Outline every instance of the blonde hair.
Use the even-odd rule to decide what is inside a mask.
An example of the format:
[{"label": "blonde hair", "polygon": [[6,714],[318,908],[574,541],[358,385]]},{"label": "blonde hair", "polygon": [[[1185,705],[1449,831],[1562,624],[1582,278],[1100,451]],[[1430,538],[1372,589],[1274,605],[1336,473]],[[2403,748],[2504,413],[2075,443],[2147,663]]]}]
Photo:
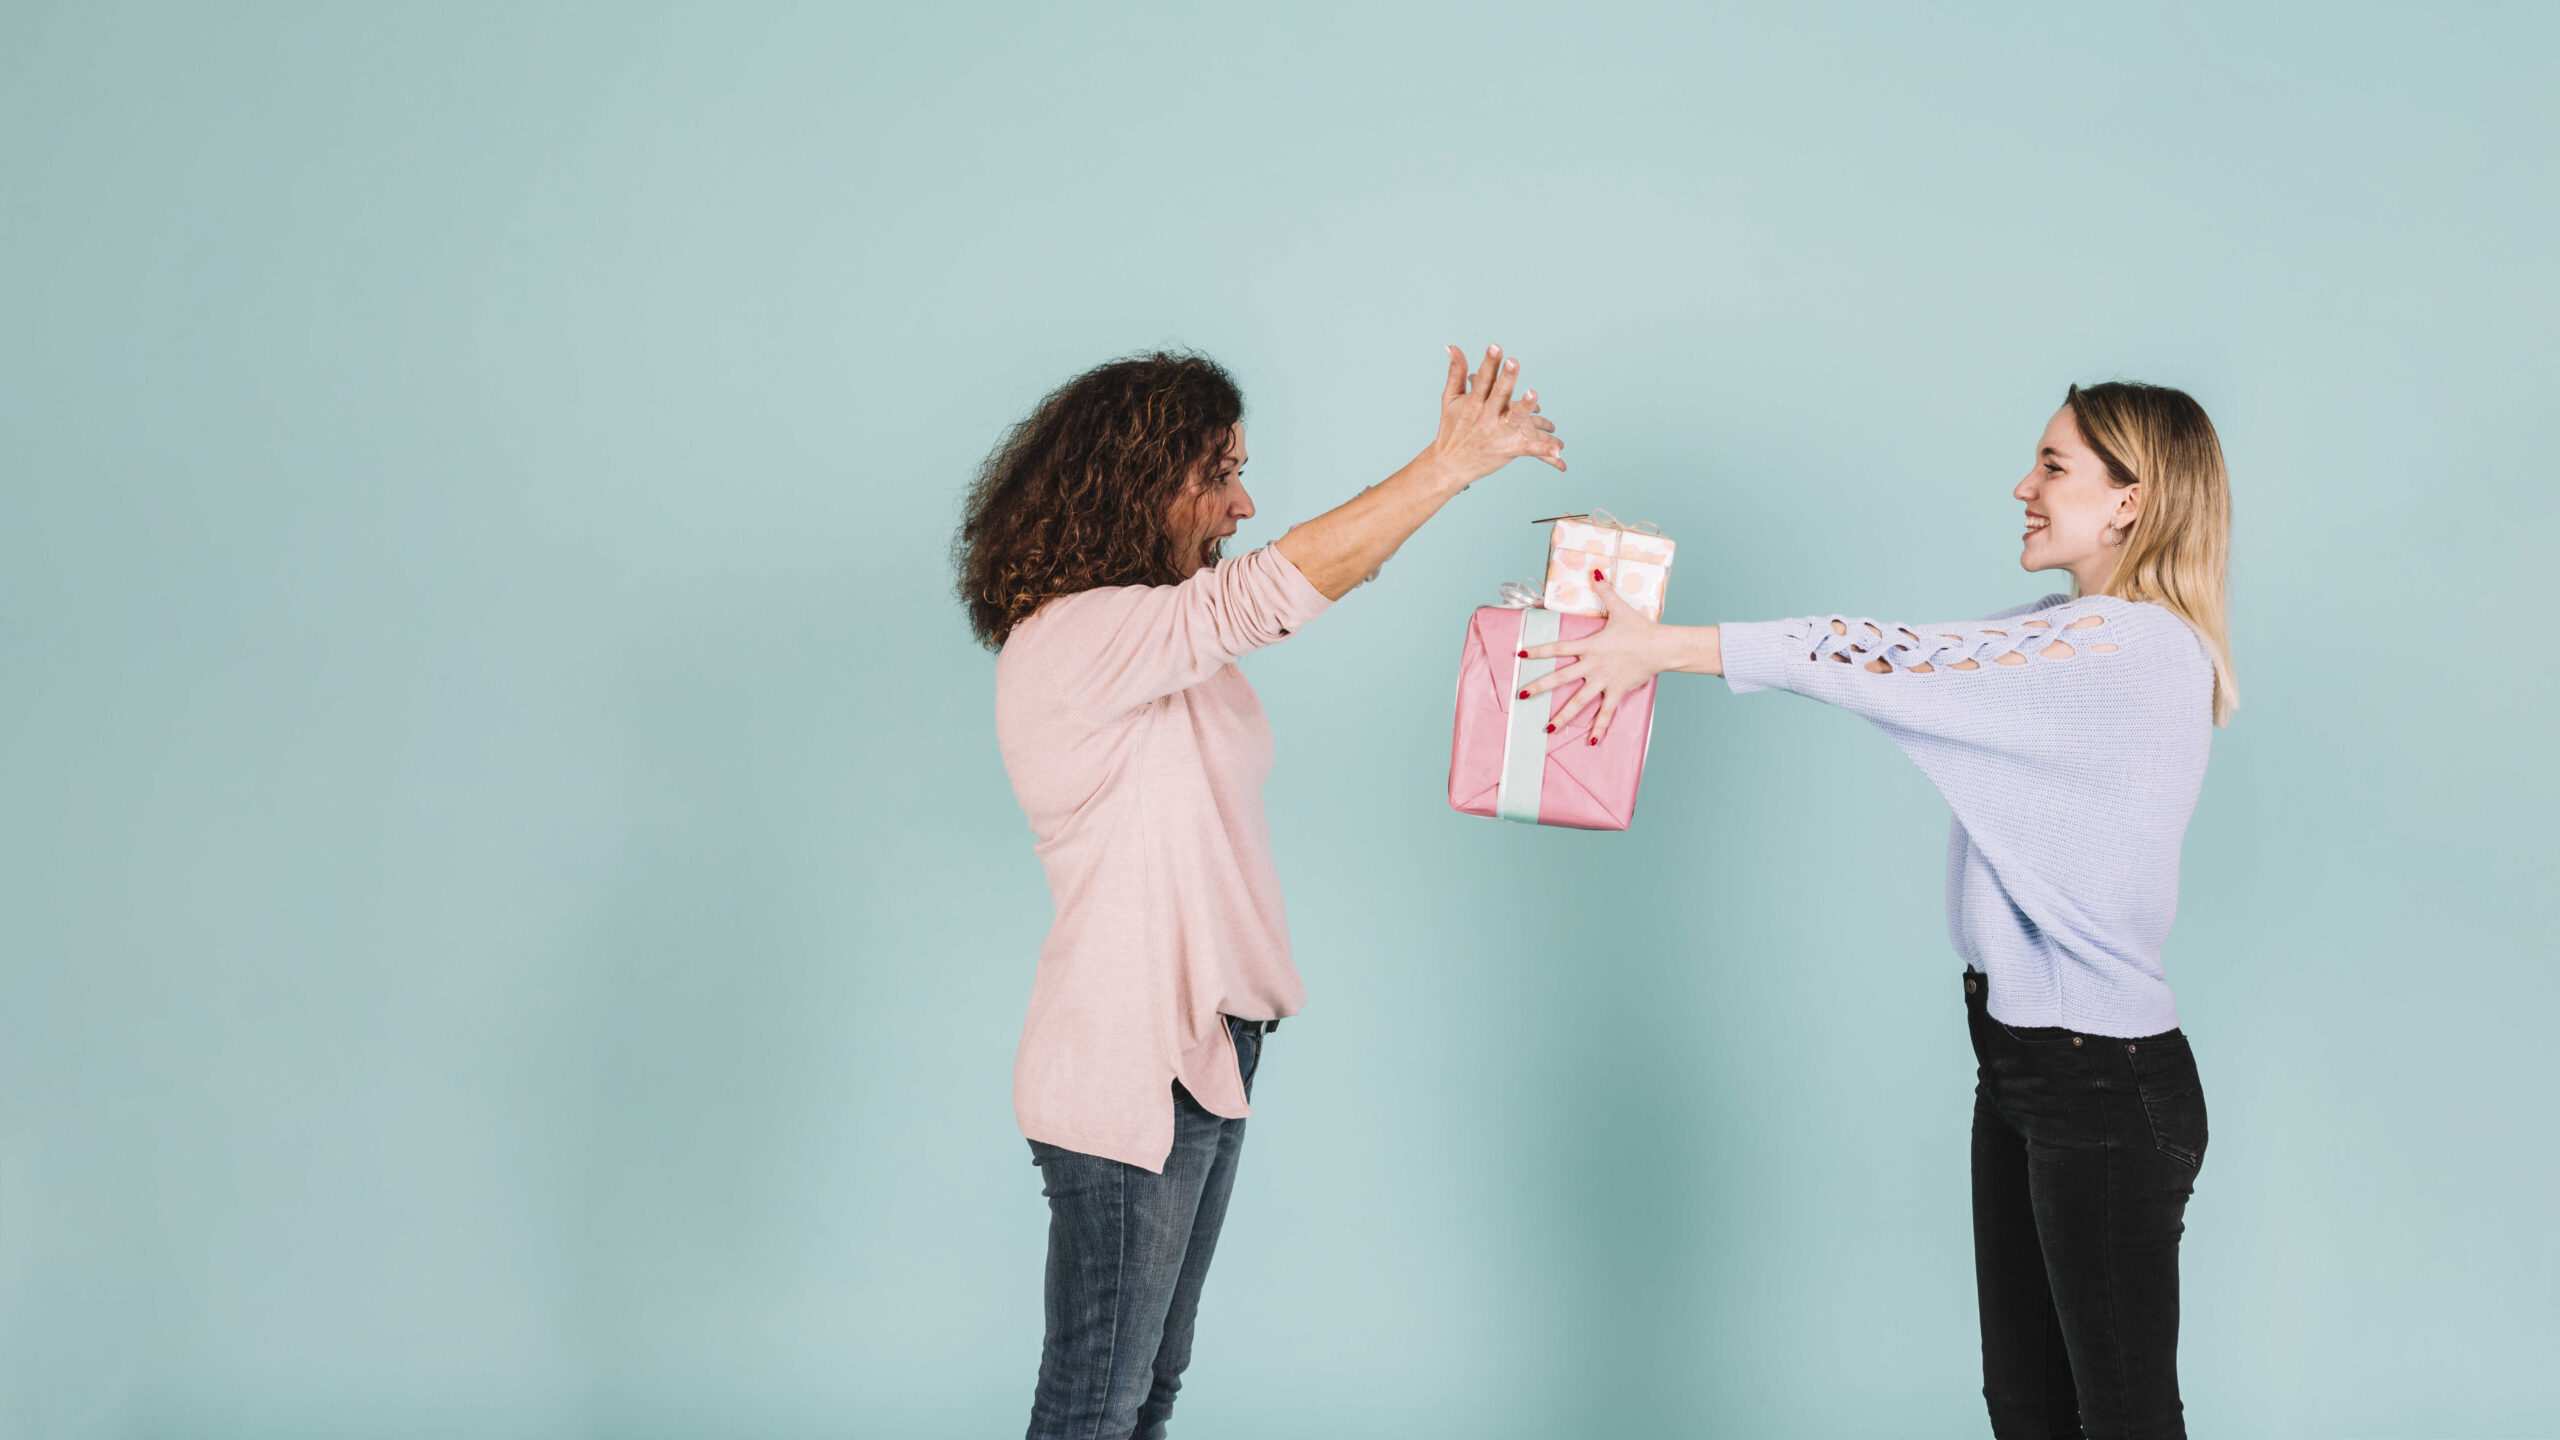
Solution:
[{"label": "blonde hair", "polygon": [[2104,463],[2115,486],[2145,485],[2143,502],[2122,540],[2122,551],[2102,593],[2125,600],[2158,604],[2179,616],[2201,639],[2214,665],[2212,720],[2226,726],[2239,701],[2228,636],[2227,575],[2231,519],[2227,472],[2216,432],[2202,407],[2184,392],[2168,387],[2119,381],[2071,388],[2065,397],[2082,437]]}]

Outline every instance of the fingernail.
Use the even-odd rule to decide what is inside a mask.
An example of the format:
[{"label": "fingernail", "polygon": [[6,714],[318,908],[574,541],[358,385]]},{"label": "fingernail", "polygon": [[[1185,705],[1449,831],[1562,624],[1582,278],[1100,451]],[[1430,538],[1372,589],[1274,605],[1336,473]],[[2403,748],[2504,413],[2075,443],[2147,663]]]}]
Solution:
[{"label": "fingernail", "polygon": [[1545,726],[1547,733],[1554,733],[1556,726],[1551,723]]},{"label": "fingernail", "polygon": [[1489,353],[1493,355],[1500,355],[1502,347],[1497,344],[1488,346]]},{"label": "fingernail", "polygon": [[1596,734],[1587,738],[1587,744],[1595,746],[1600,742]]},{"label": "fingernail", "polygon": [[1529,698],[1529,691],[1525,689],[1518,692],[1518,698],[1525,699]]},{"label": "fingernail", "polygon": [[1600,582],[1604,580],[1604,574],[1601,570],[1595,569],[1592,573],[1592,577],[1595,582]]},{"label": "fingernail", "polygon": [[1505,365],[1506,369],[1516,369],[1517,365],[1517,359],[1505,360]]},{"label": "fingernail", "polygon": [[1528,653],[1525,649],[1518,651],[1518,658],[1528,658]]}]

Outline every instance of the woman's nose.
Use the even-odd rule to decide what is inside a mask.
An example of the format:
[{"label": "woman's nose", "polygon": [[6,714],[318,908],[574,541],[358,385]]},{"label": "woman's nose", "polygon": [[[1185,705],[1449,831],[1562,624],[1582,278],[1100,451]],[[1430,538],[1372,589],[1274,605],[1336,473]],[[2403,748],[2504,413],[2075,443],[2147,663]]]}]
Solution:
[{"label": "woman's nose", "polygon": [[2013,497],[2021,501],[2032,501],[2035,497],[2034,484],[2036,477],[2032,469],[2013,489]]},{"label": "woman's nose", "polygon": [[1233,497],[1229,506],[1229,513],[1239,521],[1251,519],[1255,513],[1255,508],[1249,495],[1241,484],[1233,486]]}]

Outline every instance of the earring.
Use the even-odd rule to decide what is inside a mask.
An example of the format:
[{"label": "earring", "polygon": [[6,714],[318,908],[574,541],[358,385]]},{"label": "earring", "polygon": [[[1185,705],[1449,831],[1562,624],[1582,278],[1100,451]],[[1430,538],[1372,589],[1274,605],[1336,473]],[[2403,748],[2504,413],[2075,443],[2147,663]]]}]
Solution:
[{"label": "earring", "polygon": [[2102,533],[2102,542],[2111,547],[2121,547],[2125,542],[2131,528],[2131,523],[2122,526],[2110,527]]}]

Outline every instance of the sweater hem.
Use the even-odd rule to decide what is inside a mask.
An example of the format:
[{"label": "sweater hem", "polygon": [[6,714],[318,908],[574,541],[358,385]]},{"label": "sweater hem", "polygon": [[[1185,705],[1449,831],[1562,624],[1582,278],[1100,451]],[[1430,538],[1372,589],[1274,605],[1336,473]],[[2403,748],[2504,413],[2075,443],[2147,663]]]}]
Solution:
[{"label": "sweater hem", "polygon": [[1145,1150],[1134,1144],[1018,1120],[1018,1128],[1024,1139],[1061,1149],[1127,1164],[1151,1174],[1162,1174],[1172,1146],[1170,1128],[1159,1149],[1149,1159]]}]

